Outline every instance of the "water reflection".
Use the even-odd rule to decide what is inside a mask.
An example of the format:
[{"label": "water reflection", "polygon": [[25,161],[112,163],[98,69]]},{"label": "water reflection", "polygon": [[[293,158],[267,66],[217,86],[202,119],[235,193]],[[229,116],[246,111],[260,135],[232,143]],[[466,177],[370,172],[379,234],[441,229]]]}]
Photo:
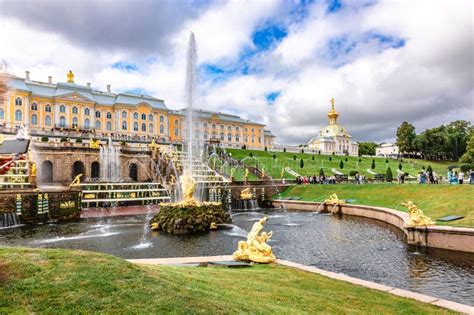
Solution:
[{"label": "water reflection", "polygon": [[[424,252],[408,247],[404,241],[404,234],[393,226],[364,218],[328,216],[323,214],[307,213],[291,213],[269,212],[270,219],[265,226],[266,230],[274,230],[274,236],[270,243],[277,257],[368,280],[472,305],[474,304],[474,255],[430,249]],[[261,213],[240,213],[234,216],[234,225],[225,226],[219,231],[191,236],[170,236],[144,229],[145,216],[120,217],[84,220],[73,223],[25,227],[7,230],[0,230],[0,245],[82,249],[107,253],[125,258],[143,258],[232,254],[239,240],[243,239]]]}]

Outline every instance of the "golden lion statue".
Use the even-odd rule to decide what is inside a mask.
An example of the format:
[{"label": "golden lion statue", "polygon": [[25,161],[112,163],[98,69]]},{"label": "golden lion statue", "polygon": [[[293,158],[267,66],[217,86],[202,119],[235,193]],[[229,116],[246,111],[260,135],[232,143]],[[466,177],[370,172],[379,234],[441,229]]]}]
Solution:
[{"label": "golden lion statue", "polygon": [[252,199],[253,198],[253,194],[250,192],[250,188],[247,188],[243,189],[240,193],[240,198],[246,200]]},{"label": "golden lion statue", "polygon": [[90,148],[97,149],[100,147],[100,140],[91,140],[90,143]]},{"label": "golden lion statue", "polygon": [[341,199],[339,199],[336,193],[334,193],[330,195],[329,198],[324,200],[324,203],[328,205],[341,205],[345,204],[345,200]]},{"label": "golden lion statue", "polygon": [[272,237],[272,232],[263,232],[259,235],[263,228],[264,223],[269,219],[265,216],[253,225],[252,230],[248,234],[247,241],[239,241],[237,250],[233,254],[234,261],[235,260],[251,261],[261,263],[271,263],[276,261],[276,258],[272,252],[272,248],[265,242]]},{"label": "golden lion statue", "polygon": [[407,223],[408,228],[409,227],[422,226],[435,225],[436,223],[430,218],[425,215],[424,215],[423,211],[416,206],[412,201],[407,201],[400,204],[408,208],[409,219]]}]

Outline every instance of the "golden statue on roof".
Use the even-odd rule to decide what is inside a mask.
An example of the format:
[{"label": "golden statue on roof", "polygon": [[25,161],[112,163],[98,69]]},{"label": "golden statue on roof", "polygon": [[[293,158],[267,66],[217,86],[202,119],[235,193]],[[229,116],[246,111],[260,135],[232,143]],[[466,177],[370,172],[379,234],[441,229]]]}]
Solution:
[{"label": "golden statue on roof", "polygon": [[335,110],[334,106],[335,102],[335,100],[333,97],[330,101],[332,106],[332,110]]},{"label": "golden statue on roof", "polygon": [[74,83],[74,75],[72,71],[70,69],[69,72],[67,74],[67,83]]}]

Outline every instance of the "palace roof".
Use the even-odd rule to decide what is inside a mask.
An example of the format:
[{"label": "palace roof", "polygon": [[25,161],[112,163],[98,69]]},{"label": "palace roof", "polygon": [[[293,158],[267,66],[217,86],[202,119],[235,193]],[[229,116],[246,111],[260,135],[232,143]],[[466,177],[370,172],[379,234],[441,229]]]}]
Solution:
[{"label": "palace roof", "polygon": [[[265,126],[265,125],[249,120],[243,119],[237,115],[233,115],[220,112],[211,111],[207,111],[199,109],[194,109],[193,112],[194,115],[193,118],[204,119],[208,120],[209,119],[215,118],[224,121],[236,123],[243,123],[257,125],[261,126]],[[185,115],[187,111],[187,109],[183,109],[173,112],[179,115]]]}]

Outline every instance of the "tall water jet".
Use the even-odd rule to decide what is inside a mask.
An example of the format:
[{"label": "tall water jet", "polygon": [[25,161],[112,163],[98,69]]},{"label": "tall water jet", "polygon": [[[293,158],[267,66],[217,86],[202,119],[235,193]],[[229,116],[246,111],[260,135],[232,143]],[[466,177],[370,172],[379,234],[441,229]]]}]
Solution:
[{"label": "tall water jet", "polygon": [[120,147],[114,147],[112,141],[111,137],[109,136],[108,142],[107,146],[101,146],[99,155],[100,175],[101,181],[110,182],[114,182],[119,181],[120,177],[119,175],[120,169],[119,159],[120,153]]}]

